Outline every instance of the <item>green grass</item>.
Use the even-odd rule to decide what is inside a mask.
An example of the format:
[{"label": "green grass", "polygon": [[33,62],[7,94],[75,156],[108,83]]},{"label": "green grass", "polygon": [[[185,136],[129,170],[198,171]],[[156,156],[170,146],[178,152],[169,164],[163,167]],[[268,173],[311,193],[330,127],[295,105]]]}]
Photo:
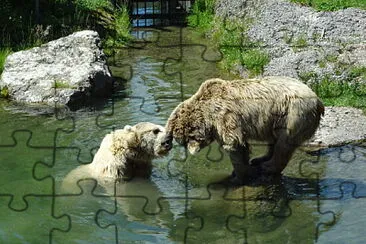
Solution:
[{"label": "green grass", "polygon": [[308,45],[307,41],[306,36],[301,36],[297,38],[294,42],[294,44],[293,42],[294,47],[299,48],[303,48],[308,46]]},{"label": "green grass", "polygon": [[188,16],[187,21],[188,19],[188,26],[193,27],[199,30],[199,32],[204,33],[211,31],[213,27],[214,21],[214,8],[215,0],[196,0],[192,8],[192,13]]},{"label": "green grass", "polygon": [[232,23],[223,23],[216,19],[215,22],[216,22],[215,27],[216,29],[213,38],[218,45],[220,49],[223,54],[223,59],[221,63],[221,67],[225,70],[229,71],[233,69],[236,65],[241,65],[245,67],[247,71],[249,76],[252,77],[262,74],[264,69],[264,66],[269,63],[270,59],[269,55],[265,51],[258,48],[261,45],[258,43],[251,42],[245,34],[246,30],[244,29],[243,24],[231,22]]},{"label": "green grass", "polygon": [[268,54],[258,48],[260,43],[252,43],[246,34],[250,21],[247,19],[239,20],[227,20],[225,21],[214,15],[215,0],[197,0],[193,6],[192,14],[188,18],[188,25],[196,29],[200,33],[205,36],[209,36],[213,43],[223,53],[223,59],[219,64],[221,68],[227,71],[231,71],[235,66],[240,65],[244,66],[248,72],[249,77],[260,75],[263,71],[264,67],[270,60]]},{"label": "green grass", "polygon": [[96,9],[111,7],[111,1],[107,0],[74,0],[75,5],[86,10],[98,10]]},{"label": "green grass", "polygon": [[131,26],[128,12],[127,7],[122,7],[121,9],[117,11],[115,24],[117,35],[118,40],[124,41],[128,41],[131,38],[130,31]]},{"label": "green grass", "polygon": [[123,6],[115,12],[112,23],[110,24],[110,28],[113,28],[113,32],[104,39],[103,44],[104,50],[107,55],[112,55],[113,53],[113,49],[116,48],[122,47],[126,45],[126,43],[130,42],[133,38],[130,33],[131,27],[131,22],[130,22],[128,10],[126,6]]},{"label": "green grass", "polygon": [[[342,81],[337,81],[333,79],[329,76],[325,76],[324,78],[319,78],[315,72],[306,72],[299,75],[300,79],[307,83],[311,83],[310,87],[322,100],[326,106],[347,106],[360,108],[366,111],[366,67],[348,67],[347,71],[344,71],[346,76]],[[333,56],[327,60],[335,61],[334,60]]]},{"label": "green grass", "polygon": [[256,49],[252,49],[247,51],[242,54],[242,64],[248,69],[250,77],[251,76],[256,76],[262,74],[264,69],[264,66],[268,64],[270,60],[268,54],[260,50]]},{"label": "green grass", "polygon": [[355,83],[343,82],[335,81],[328,77],[324,77],[319,83],[315,83],[310,86],[315,93],[322,99],[323,103],[327,106],[347,106],[360,108],[364,110],[366,109],[366,84],[359,83]]},{"label": "green grass", "polygon": [[289,0],[292,2],[307,6],[312,7],[317,10],[322,11],[334,11],[348,8],[353,7],[362,9],[366,9],[366,1],[364,0]]},{"label": "green grass", "polygon": [[4,69],[5,61],[7,56],[12,53],[11,49],[7,48],[3,49],[0,49],[0,75],[1,75]]},{"label": "green grass", "polygon": [[352,67],[349,72],[351,78],[360,78],[364,80],[365,82],[366,80],[366,67]]}]

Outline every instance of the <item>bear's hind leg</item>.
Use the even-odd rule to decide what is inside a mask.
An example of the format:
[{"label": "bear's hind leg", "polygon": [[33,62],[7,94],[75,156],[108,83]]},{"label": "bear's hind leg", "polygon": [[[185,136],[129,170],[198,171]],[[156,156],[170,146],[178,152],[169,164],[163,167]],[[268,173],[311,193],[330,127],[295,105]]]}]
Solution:
[{"label": "bear's hind leg", "polygon": [[249,145],[245,145],[247,146],[240,146],[234,151],[230,151],[230,157],[233,168],[232,178],[231,182],[235,184],[242,184],[247,180],[256,176],[257,174],[257,168],[250,165],[249,162]]},{"label": "bear's hind leg", "polygon": [[258,166],[263,163],[271,159],[273,155],[274,149],[274,144],[270,144],[268,147],[268,149],[267,153],[263,156],[255,158],[251,160],[250,159],[250,164],[254,166]]},{"label": "bear's hind leg", "polygon": [[287,165],[292,155],[295,150],[299,145],[297,143],[293,143],[288,137],[287,132],[286,130],[282,130],[279,134],[279,136],[273,148],[273,153],[272,158],[267,161],[262,163],[261,165],[261,169],[266,173],[271,173],[278,174],[282,172],[283,170]]}]

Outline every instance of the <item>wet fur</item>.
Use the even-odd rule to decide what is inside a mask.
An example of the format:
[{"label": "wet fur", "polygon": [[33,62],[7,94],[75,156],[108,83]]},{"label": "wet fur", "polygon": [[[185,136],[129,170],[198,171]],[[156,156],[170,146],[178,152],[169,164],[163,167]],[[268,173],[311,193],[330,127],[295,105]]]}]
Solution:
[{"label": "wet fur", "polygon": [[281,172],[285,167],[295,149],[313,136],[319,124],[321,116],[324,112],[323,104],[311,89],[298,80],[286,77],[267,77],[260,79],[236,80],[230,81],[219,79],[212,79],[205,81],[194,95],[177,106],[168,119],[166,126],[167,133],[171,133],[177,142],[187,147],[190,152],[194,154],[215,140],[229,153],[236,173],[245,174],[249,159],[248,140],[266,141],[269,145],[268,153],[264,157],[252,160],[253,164],[259,164],[265,172],[276,173]]},{"label": "wet fur", "polygon": [[167,154],[169,150],[163,147],[162,143],[166,138],[165,128],[161,126],[146,122],[136,124],[135,126],[127,126],[123,129],[116,130],[105,136],[91,164],[80,166],[68,174],[64,181],[86,178],[90,177],[101,181],[126,180],[135,177],[146,177],[150,176],[152,166],[151,162],[155,158],[161,157]]}]

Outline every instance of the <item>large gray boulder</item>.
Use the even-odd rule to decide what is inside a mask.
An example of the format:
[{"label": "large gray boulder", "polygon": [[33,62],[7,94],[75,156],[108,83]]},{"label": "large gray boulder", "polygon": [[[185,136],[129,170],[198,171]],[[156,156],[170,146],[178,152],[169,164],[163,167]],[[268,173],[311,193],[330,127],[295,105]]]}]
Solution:
[{"label": "large gray boulder", "polygon": [[54,105],[70,105],[74,106],[89,100],[93,97],[105,97],[111,94],[112,90],[112,78],[107,66],[105,56],[100,46],[101,42],[98,33],[94,31],[85,30],[73,34],[50,42],[41,46],[11,54],[7,58],[0,82],[0,89],[6,90],[11,100],[28,103],[40,103]]}]

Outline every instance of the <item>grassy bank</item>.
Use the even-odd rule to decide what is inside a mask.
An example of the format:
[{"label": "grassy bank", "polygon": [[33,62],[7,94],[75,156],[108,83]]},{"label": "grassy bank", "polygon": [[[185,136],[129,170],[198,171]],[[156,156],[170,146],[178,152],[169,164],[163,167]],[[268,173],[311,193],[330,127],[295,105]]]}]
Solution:
[{"label": "grassy bank", "polygon": [[322,11],[334,11],[348,8],[353,7],[357,8],[366,9],[366,1],[364,0],[290,0],[291,2],[298,3],[305,6],[311,7],[317,10]]},{"label": "grassy bank", "polygon": [[[315,93],[320,97],[326,106],[349,106],[353,107],[360,108],[366,113],[366,84],[361,80],[366,81],[366,67],[354,67],[345,72],[349,73],[348,74],[346,79],[341,81],[335,80],[330,76],[326,76],[321,78],[317,77],[314,73],[301,74],[300,79],[310,84],[310,86]],[[310,82],[312,80],[318,80],[318,82]]]},{"label": "grassy bank", "polygon": [[[238,65],[244,68],[247,76],[252,77],[263,74],[264,66],[270,62],[270,57],[263,48],[260,48],[262,43],[257,43],[250,41],[246,33],[251,21],[249,19],[225,21],[215,16],[214,11],[214,0],[198,0],[193,7],[192,13],[188,19],[189,26],[195,28],[196,31],[203,35],[208,36],[221,51],[223,55],[223,59],[219,64],[220,67],[228,71],[237,70]],[[349,106],[361,108],[366,111],[366,84],[361,82],[366,80],[366,67],[340,67],[340,72],[345,74],[346,79],[342,82],[333,79],[329,76],[321,77],[314,77],[314,73],[300,74],[300,79],[310,85],[311,87],[324,102],[328,106]],[[307,5],[316,6],[329,6],[333,6],[332,9],[337,9],[351,7],[362,6],[364,0],[353,1],[317,0],[312,1],[306,1]],[[297,0],[305,5],[305,0]]]},{"label": "grassy bank", "polygon": [[214,11],[214,0],[197,0],[193,7],[192,13],[188,18],[188,25],[194,28],[203,35],[209,36],[213,43],[223,53],[223,59],[219,64],[221,68],[227,71],[231,71],[235,70],[240,66],[245,68],[245,71],[250,78],[261,74],[265,65],[270,61],[270,59],[267,53],[259,48],[260,43],[252,43],[245,34],[250,22],[250,20],[236,21],[225,21],[215,16]]}]

